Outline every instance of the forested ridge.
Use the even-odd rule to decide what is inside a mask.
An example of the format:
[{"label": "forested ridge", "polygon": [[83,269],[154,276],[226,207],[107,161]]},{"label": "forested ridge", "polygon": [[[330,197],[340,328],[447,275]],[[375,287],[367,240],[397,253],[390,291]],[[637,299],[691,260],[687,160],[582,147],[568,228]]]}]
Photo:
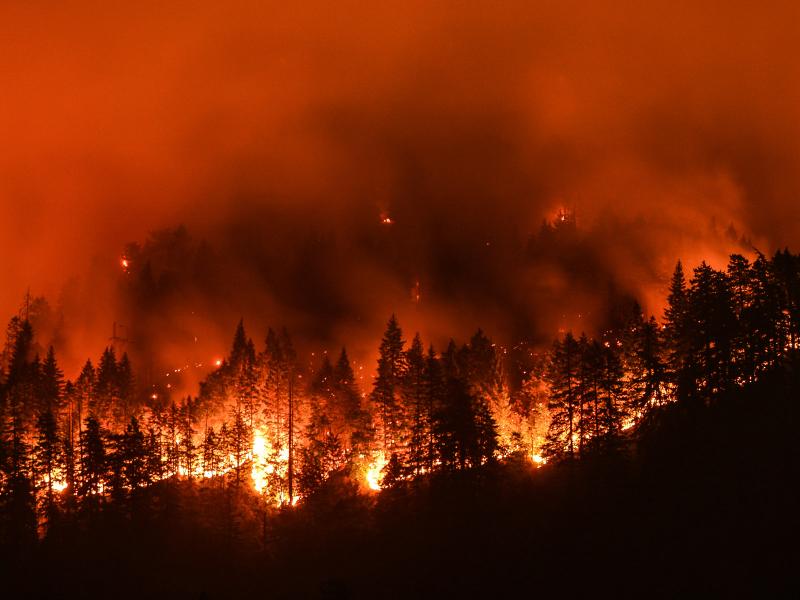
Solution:
[{"label": "forested ridge", "polygon": [[733,255],[725,271],[701,264],[687,274],[679,262],[669,284],[666,312],[656,320],[634,304],[621,307],[622,318],[594,336],[566,331],[549,349],[531,351],[526,368],[515,375],[503,349],[482,331],[438,351],[416,335],[406,339],[395,316],[386,324],[373,384],[362,390],[345,348],[324,357],[312,372],[298,362],[289,332],[270,330],[257,347],[240,321],[228,356],[205,378],[196,397],[172,398],[166,389],[143,389],[127,356],[107,347],[95,364],[89,360],[74,381],[65,381],[53,349],[40,349],[27,311],[11,319],[3,354],[0,455],[2,558],[10,587],[30,596],[333,597],[533,596],[538,593],[652,595],[790,592],[799,556],[796,547],[797,400],[800,393],[800,256],[782,250],[770,258]]}]

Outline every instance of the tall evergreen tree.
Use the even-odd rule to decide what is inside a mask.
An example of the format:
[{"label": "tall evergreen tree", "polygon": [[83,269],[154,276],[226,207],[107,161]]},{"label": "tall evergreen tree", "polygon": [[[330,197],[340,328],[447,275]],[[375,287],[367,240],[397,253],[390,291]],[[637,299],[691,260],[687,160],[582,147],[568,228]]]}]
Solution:
[{"label": "tall evergreen tree", "polygon": [[551,419],[543,449],[544,456],[548,458],[571,460],[577,458],[578,422],[580,407],[580,388],[579,384],[580,350],[579,343],[571,333],[567,333],[562,340],[558,340],[554,343],[546,375],[546,379],[550,389],[550,400],[548,404]]},{"label": "tall evergreen tree", "polygon": [[480,465],[482,461],[482,451],[474,408],[476,403],[464,378],[446,375],[445,390],[435,423],[437,446],[437,454],[444,469],[463,469]]},{"label": "tall evergreen tree", "polygon": [[155,477],[150,471],[148,460],[148,449],[145,436],[141,429],[137,417],[131,417],[123,436],[123,447],[124,463],[123,473],[126,485],[134,492],[148,485],[154,481]]},{"label": "tall evergreen tree", "polygon": [[203,471],[206,476],[215,476],[219,474],[222,468],[222,457],[218,439],[214,431],[213,427],[209,427],[206,431],[202,445],[202,465]]},{"label": "tall evergreen tree", "polygon": [[589,450],[591,442],[599,437],[597,413],[599,366],[600,360],[598,343],[594,341],[590,343],[585,333],[578,339],[578,352],[577,356],[579,365],[577,375],[578,412],[577,425],[577,444],[579,453],[583,453]]},{"label": "tall evergreen tree", "polygon": [[664,314],[664,338],[666,343],[667,361],[671,383],[678,393],[685,395],[685,391],[691,384],[684,368],[688,350],[688,338],[691,328],[688,311],[688,293],[686,281],[681,261],[678,261],[671,280],[667,300],[668,305]]},{"label": "tall evergreen tree", "polygon": [[46,358],[41,367],[40,392],[41,407],[43,411],[50,411],[57,412],[62,409],[62,405],[64,381],[63,373],[57,363],[53,346],[49,346]]},{"label": "tall evergreen tree", "polygon": [[355,375],[345,348],[343,346],[333,371],[333,378],[335,383],[334,390],[337,405],[344,415],[345,426],[343,431],[342,438],[346,453],[355,461],[366,456],[371,452],[374,441],[374,429],[371,416],[367,408],[362,402],[362,397],[357,385]]},{"label": "tall evergreen tree", "polygon": [[733,383],[732,365],[733,351],[733,343],[737,335],[737,322],[733,309],[729,282],[725,273],[716,271],[704,262],[699,267],[695,268],[687,303],[688,320],[692,327],[687,334],[689,348],[687,356],[686,369],[691,375],[691,384],[687,389],[686,398],[697,398],[708,401],[713,395],[728,389]]},{"label": "tall evergreen tree", "polygon": [[447,430],[441,420],[444,412],[445,379],[440,359],[438,358],[432,345],[428,349],[425,359],[424,377],[425,417],[428,422],[428,436],[424,443],[425,451],[426,467],[428,471],[432,471],[438,459],[438,451],[447,440],[440,439],[441,434]]},{"label": "tall evergreen tree", "polygon": [[307,444],[300,450],[300,471],[298,480],[302,492],[306,495],[311,495],[319,489],[330,474],[343,466],[345,455],[338,435],[332,430],[330,421],[320,405],[315,403],[312,410],[312,415],[306,430]]},{"label": "tall evergreen tree", "polygon": [[35,470],[44,488],[44,494],[42,510],[45,519],[48,523],[55,517],[57,509],[57,498],[55,486],[60,483],[59,478],[63,476],[64,468],[63,460],[64,455],[55,416],[52,410],[47,410],[38,415],[36,430],[37,436],[34,451],[34,462]]},{"label": "tall evergreen tree", "polygon": [[400,399],[400,394],[405,367],[405,355],[403,350],[404,344],[401,330],[394,315],[389,320],[380,346],[377,372],[371,397],[372,402],[377,409],[381,428],[381,435],[384,448],[390,455],[402,450],[404,443],[404,421],[405,417]]},{"label": "tall evergreen tree", "polygon": [[71,432],[77,432],[77,437],[78,445],[82,444],[82,438],[81,434],[86,415],[90,413],[90,407],[95,405],[96,383],[96,372],[90,360],[87,359],[74,385],[74,393],[71,398],[70,412],[72,416],[72,423]]},{"label": "tall evergreen tree", "polygon": [[[194,442],[195,431],[194,427],[195,421],[195,410],[197,405],[190,396],[182,404],[180,408],[179,437],[180,441],[178,450],[181,463],[185,474],[188,478],[192,478],[195,472],[197,447],[196,449]],[[252,428],[248,427],[251,437],[252,435]]]},{"label": "tall evergreen tree", "polygon": [[245,466],[252,448],[252,438],[241,411],[235,411],[232,416],[233,418],[231,426],[227,431],[227,436],[225,442],[226,453],[230,457],[231,467],[231,477],[232,481],[237,488],[241,485],[244,478]]},{"label": "tall evergreen tree", "polygon": [[[487,448],[495,446],[502,437],[502,445],[507,448],[511,441],[511,401],[503,366],[503,360],[497,346],[479,329],[459,353],[459,360],[462,366],[462,374],[466,379],[476,403],[475,410],[480,438],[488,444]],[[497,419],[502,423],[502,429],[498,432]]]},{"label": "tall evergreen tree", "polygon": [[652,315],[648,321],[640,319],[632,325],[625,346],[625,365],[629,381],[628,397],[632,413],[637,416],[643,415],[647,409],[664,404],[668,397],[668,365],[658,323]]},{"label": "tall evergreen tree", "polygon": [[118,383],[118,363],[113,347],[107,347],[102,354],[97,368],[96,377],[95,393],[88,407],[90,414],[94,415],[102,424],[108,421],[111,416],[113,408],[119,406],[120,398]]},{"label": "tall evergreen tree", "polygon": [[[596,397],[597,403],[595,410],[597,444],[595,445],[601,452],[614,452],[619,450],[621,445],[621,434],[626,413],[626,404],[627,396],[625,388],[625,375],[624,368],[619,351],[615,344],[607,342],[603,344],[595,343],[594,350],[598,363],[598,385]],[[647,325],[655,324],[652,318]],[[658,396],[656,391],[653,396]]]},{"label": "tall evergreen tree", "polygon": [[113,407],[112,412],[114,420],[120,427],[125,424],[129,424],[132,417],[135,411],[135,381],[133,373],[133,369],[127,353],[123,353],[117,364],[115,385],[117,394],[117,404]]},{"label": "tall evergreen tree", "polygon": [[81,443],[81,483],[79,494],[85,507],[91,512],[97,510],[102,503],[102,495],[108,480],[109,468],[106,447],[106,435],[96,417],[90,414],[85,420]]},{"label": "tall evergreen tree", "polygon": [[408,468],[413,474],[417,474],[429,464],[429,459],[427,455],[431,426],[428,400],[426,396],[427,388],[425,378],[425,370],[426,366],[423,346],[420,336],[416,334],[409,348],[405,353],[405,361],[406,367],[403,374],[401,394],[404,413],[408,416],[409,438],[405,461]]}]

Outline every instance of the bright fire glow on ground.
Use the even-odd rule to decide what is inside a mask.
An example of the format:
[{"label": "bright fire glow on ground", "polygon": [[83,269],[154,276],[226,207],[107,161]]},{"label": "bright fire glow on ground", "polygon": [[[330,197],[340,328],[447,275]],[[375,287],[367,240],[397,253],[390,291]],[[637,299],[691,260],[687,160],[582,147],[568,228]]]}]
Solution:
[{"label": "bright fire glow on ground", "polygon": [[267,488],[266,469],[260,468],[265,462],[267,454],[267,445],[264,435],[259,431],[255,431],[253,439],[253,456],[251,472],[251,476],[253,480],[254,487],[258,493],[262,493]]},{"label": "bright fire glow on ground", "polygon": [[380,452],[376,456],[369,466],[366,473],[366,479],[368,487],[372,490],[378,491],[381,490],[380,479],[381,481],[381,474],[387,463],[387,460],[384,453]]}]

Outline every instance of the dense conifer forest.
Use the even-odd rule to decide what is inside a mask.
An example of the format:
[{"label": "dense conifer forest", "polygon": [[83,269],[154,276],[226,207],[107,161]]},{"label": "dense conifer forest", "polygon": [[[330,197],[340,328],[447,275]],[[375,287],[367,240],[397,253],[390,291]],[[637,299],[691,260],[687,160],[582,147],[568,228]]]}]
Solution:
[{"label": "dense conifer forest", "polygon": [[269,330],[258,343],[239,322],[228,354],[203,381],[196,395],[175,399],[163,390],[143,389],[128,355],[109,346],[67,382],[53,348],[40,348],[29,303],[8,324],[0,377],[0,552],[6,587],[20,597],[267,597],[290,598],[533,597],[539,594],[649,596],[740,595],[797,593],[797,416],[800,393],[800,256],[782,250],[773,256],[732,256],[725,271],[701,264],[686,272],[679,262],[670,281],[665,314],[650,317],[633,302],[621,307],[618,322],[595,336],[566,331],[548,348],[525,347],[525,369],[511,366],[507,351],[483,331],[436,349],[390,317],[382,338],[373,382],[361,387],[345,348],[323,355],[312,371],[299,362],[286,329]]}]

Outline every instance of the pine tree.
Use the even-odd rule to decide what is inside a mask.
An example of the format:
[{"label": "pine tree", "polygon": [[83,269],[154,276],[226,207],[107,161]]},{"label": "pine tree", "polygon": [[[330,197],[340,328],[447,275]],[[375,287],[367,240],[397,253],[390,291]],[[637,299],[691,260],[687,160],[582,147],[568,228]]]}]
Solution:
[{"label": "pine tree", "polygon": [[118,434],[107,431],[106,436],[107,493],[111,501],[109,512],[111,516],[118,519],[126,511],[128,502],[128,489],[126,488],[124,472],[126,459],[124,434]]},{"label": "pine tree", "polygon": [[0,353],[0,373],[7,375],[10,370],[15,346],[22,329],[23,319],[19,316],[13,316],[9,321],[6,330],[6,337],[2,353]]},{"label": "pine tree", "polygon": [[90,413],[101,422],[106,422],[111,415],[112,408],[119,405],[118,372],[118,364],[113,347],[107,347],[101,356],[96,375],[95,395],[88,407]]},{"label": "pine tree", "polygon": [[232,345],[232,349],[229,358],[229,363],[233,365],[237,366],[244,362],[248,359],[248,352],[249,346],[248,341],[243,323],[243,319],[240,319],[235,331]]},{"label": "pine tree", "polygon": [[38,391],[41,371],[39,358],[34,354],[33,343],[34,336],[32,326],[28,320],[23,320],[16,329],[16,337],[12,340],[9,365],[6,377],[6,394],[7,402],[13,406],[13,418],[19,421],[16,426],[22,431],[26,424],[31,423],[34,416],[38,413],[39,405]]},{"label": "pine tree", "polygon": [[429,472],[433,470],[435,463],[439,460],[438,449],[443,446],[444,440],[439,439],[439,434],[446,430],[440,420],[443,413],[444,396],[445,392],[444,377],[441,362],[431,345],[425,358],[425,368],[423,373],[425,390],[424,394],[426,402],[425,411],[425,416],[428,423],[428,438],[424,442],[426,449],[425,455],[426,461],[426,467]]},{"label": "pine tree", "polygon": [[179,474],[181,462],[180,441],[180,434],[182,421],[180,408],[174,401],[170,403],[165,415],[165,420],[164,427],[162,431],[164,453],[166,461],[165,465],[168,476],[174,476]]},{"label": "pine tree", "polygon": [[30,380],[29,371],[30,365],[35,355],[33,347],[34,332],[30,322],[26,319],[13,328],[17,332],[11,341],[11,348],[9,364],[7,371],[6,384],[8,388],[26,383]]},{"label": "pine tree", "polygon": [[183,469],[187,477],[191,479],[194,473],[196,458],[196,448],[194,444],[194,438],[195,432],[194,425],[195,421],[194,410],[196,405],[189,396],[182,405],[180,409],[179,435],[180,441],[178,450]]},{"label": "pine tree", "polygon": [[154,479],[153,473],[150,472],[148,464],[148,449],[145,436],[141,429],[137,417],[131,417],[123,436],[123,473],[126,485],[134,492],[149,485]]},{"label": "pine tree", "polygon": [[427,389],[425,379],[425,370],[426,366],[423,346],[420,336],[416,334],[409,349],[405,353],[405,361],[406,367],[403,374],[401,388],[401,394],[404,414],[408,415],[409,437],[407,452],[404,462],[413,474],[417,474],[431,462],[427,455],[431,424],[428,408],[429,404],[426,395]]},{"label": "pine tree", "polygon": [[325,413],[319,410],[319,405],[315,405],[311,418],[306,430],[306,438],[308,442],[300,451],[300,473],[298,479],[303,495],[310,495],[316,492],[328,477],[343,466],[345,457],[338,435],[332,431],[330,421]]},{"label": "pine tree", "polygon": [[343,413],[345,424],[342,437],[345,447],[345,451],[352,461],[365,457],[371,452],[374,441],[374,429],[371,416],[366,407],[362,405],[362,397],[357,385],[355,376],[345,348],[343,347],[333,371],[334,389],[336,404]]},{"label": "pine tree", "polygon": [[753,292],[753,303],[751,309],[746,311],[741,319],[745,337],[744,345],[751,351],[753,367],[753,377],[765,370],[772,368],[778,361],[782,352],[779,328],[782,317],[781,313],[778,286],[774,276],[774,270],[772,262],[760,254],[753,263],[751,268]]},{"label": "pine tree", "polygon": [[640,319],[632,327],[624,345],[625,355],[625,365],[628,371],[629,383],[628,395],[633,416],[641,416],[650,408],[664,404],[667,400],[668,368],[665,357],[665,353],[659,327],[653,316],[647,321]]},{"label": "pine tree", "polygon": [[106,449],[105,433],[102,429],[99,422],[95,416],[91,415],[85,421],[81,439],[81,484],[79,494],[88,510],[92,511],[97,509],[102,502],[101,494],[103,493],[108,480],[109,468]]},{"label": "pine tree", "polygon": [[34,462],[35,470],[43,483],[44,489],[43,514],[48,523],[55,517],[57,508],[57,497],[54,486],[58,483],[57,479],[63,475],[64,467],[63,460],[64,456],[55,416],[52,410],[47,410],[39,414],[36,427],[37,437],[34,452]]},{"label": "pine tree", "polygon": [[571,333],[567,333],[562,340],[558,340],[554,343],[546,375],[546,380],[550,388],[550,400],[548,404],[550,415],[550,422],[543,450],[544,456],[549,459],[566,459],[571,460],[577,457],[577,446],[578,422],[580,407],[579,369],[580,365],[580,348],[578,342]]},{"label": "pine tree", "polygon": [[381,488],[390,489],[399,485],[403,480],[403,467],[397,453],[392,453],[387,463],[383,468],[380,483]]},{"label": "pine tree", "polygon": [[345,347],[342,347],[339,357],[334,368],[333,374],[336,390],[339,396],[338,403],[342,407],[346,420],[357,423],[360,418],[362,409],[359,392],[357,388],[355,375],[353,370]]},{"label": "pine tree", "polygon": [[128,354],[124,352],[117,364],[115,384],[117,396],[117,403],[112,407],[112,411],[115,422],[120,424],[129,423],[135,411],[135,383],[132,366]]},{"label": "pine tree", "polygon": [[221,472],[222,464],[222,458],[217,437],[214,432],[213,427],[209,427],[206,431],[202,446],[202,465],[203,471],[206,477],[210,475],[217,475]]},{"label": "pine tree", "polygon": [[499,447],[499,440],[497,423],[486,399],[480,396],[473,396],[473,410],[476,434],[477,452],[474,466],[487,463],[495,460]]},{"label": "pine tree", "polygon": [[314,374],[309,387],[309,392],[312,413],[324,413],[329,420],[331,430],[341,433],[344,428],[344,414],[336,402],[334,372],[333,367],[326,352],[324,353],[319,367]]},{"label": "pine tree", "polygon": [[79,447],[82,442],[82,430],[85,416],[89,410],[90,407],[95,405],[96,372],[90,360],[87,359],[81,372],[74,385],[74,394],[71,395],[70,412],[72,417],[70,431],[72,437],[76,431]]},{"label": "pine tree", "polygon": [[[598,437],[596,447],[603,452],[617,452],[621,446],[621,434],[626,413],[625,408],[626,403],[625,374],[623,364],[618,349],[615,344],[607,342],[601,345],[596,343],[594,352],[598,360],[598,387],[596,397],[595,419],[597,420],[596,433]],[[654,324],[655,320],[651,319],[650,323]]]},{"label": "pine tree", "polygon": [[600,434],[599,429],[599,421],[597,417],[599,368],[600,364],[599,347],[596,341],[590,343],[584,332],[578,340],[578,367],[576,385],[578,399],[577,438],[578,452],[582,454],[588,451]]},{"label": "pine tree", "polygon": [[394,454],[402,450],[404,443],[404,416],[399,398],[405,366],[404,344],[401,330],[394,315],[389,320],[380,346],[377,372],[371,397],[372,402],[376,406],[380,421],[383,446],[387,453]]},{"label": "pine tree", "polygon": [[160,435],[155,428],[151,426],[148,430],[146,438],[146,448],[147,464],[146,469],[148,481],[160,481],[164,476],[164,464],[162,458],[162,446],[160,442]]},{"label": "pine tree", "polygon": [[271,439],[276,446],[280,446],[284,431],[283,416],[284,399],[286,394],[285,377],[285,360],[279,339],[271,327],[266,338],[266,346],[262,362],[264,363],[265,374],[262,381],[264,389],[262,395],[264,399],[264,415]]},{"label": "pine tree", "polygon": [[435,421],[437,446],[437,453],[444,469],[464,469],[471,466],[478,466],[482,461],[482,452],[476,415],[474,410],[476,402],[469,389],[467,382],[462,377],[450,375],[445,379],[445,392]]},{"label": "pine tree", "polygon": [[10,345],[11,350],[8,356],[9,367],[4,388],[0,388],[0,451],[0,482],[5,483],[0,499],[2,506],[1,516],[5,517],[5,540],[11,551],[26,552],[32,548],[36,540],[36,505],[35,490],[32,474],[31,450],[26,440],[26,419],[33,397],[34,383],[31,379],[30,362],[32,331],[27,321],[20,321],[13,331],[14,338]]},{"label": "pine tree", "polygon": [[296,355],[291,338],[288,332],[284,327],[278,335],[270,327],[266,341],[266,347],[262,360],[266,372],[259,387],[263,388],[264,416],[271,444],[276,448],[288,448],[290,438],[294,439],[298,432],[298,419],[294,419],[298,398],[294,388],[295,383]]},{"label": "pine tree", "polygon": [[671,280],[667,301],[668,305],[664,314],[664,338],[666,343],[667,357],[670,378],[673,386],[679,394],[685,395],[685,391],[691,383],[686,376],[684,366],[688,351],[688,336],[691,328],[688,311],[688,293],[682,262],[678,260]]},{"label": "pine tree", "polygon": [[246,424],[241,411],[235,411],[233,415],[233,420],[231,426],[227,431],[227,437],[225,445],[226,449],[231,461],[231,469],[232,479],[235,487],[239,487],[243,481],[244,467],[251,449],[251,438]]},{"label": "pine tree", "polygon": [[772,268],[777,292],[778,305],[780,317],[779,322],[779,330],[781,337],[778,346],[781,355],[785,354],[787,350],[797,349],[800,345],[800,257],[793,255],[786,249],[777,251],[772,260]]},{"label": "pine tree", "polygon": [[9,439],[3,439],[6,455],[3,465],[5,485],[5,492],[2,498],[3,510],[0,514],[6,518],[5,531],[10,550],[17,552],[26,552],[33,548],[37,535],[35,487],[31,477],[30,450],[25,440],[20,418],[14,416],[20,414],[13,406]]},{"label": "pine tree", "polygon": [[538,455],[547,430],[547,415],[548,389],[545,380],[545,362],[538,355],[534,360],[522,383],[522,388],[512,398],[512,418],[516,424],[512,437],[512,443],[509,449],[512,453],[521,453],[525,455]]},{"label": "pine tree", "polygon": [[39,394],[41,407],[43,411],[52,411],[55,413],[62,409],[63,390],[64,384],[63,372],[59,368],[56,360],[53,346],[50,346],[45,360],[41,367],[40,390]]},{"label": "pine tree", "polygon": [[713,396],[730,388],[733,383],[732,367],[733,342],[737,335],[737,322],[733,309],[729,282],[725,274],[714,270],[704,262],[695,269],[687,302],[688,321],[692,324],[687,336],[689,348],[686,372],[691,374],[691,386],[686,391],[686,399],[699,399],[707,401]]},{"label": "pine tree", "polygon": [[230,389],[229,394],[233,396],[237,409],[242,411],[245,424],[251,432],[257,425],[259,403],[257,361],[256,352],[252,340],[246,337],[242,320],[237,327],[230,356],[226,364],[229,371],[230,383]]},{"label": "pine tree", "polygon": [[[504,371],[502,358],[495,344],[479,329],[459,353],[462,370],[476,404],[474,410],[476,416],[481,447],[485,449],[487,456],[492,455],[499,445],[500,434],[502,437],[502,444],[506,449],[511,443],[511,416],[510,397]],[[498,432],[494,414],[503,424],[502,432]]]},{"label": "pine tree", "polygon": [[[62,493],[63,500],[62,504],[65,514],[69,515],[73,515],[77,506],[78,460],[76,453],[74,439],[70,431],[66,431],[63,435],[61,442],[62,454],[62,462],[64,470],[64,476],[63,480],[65,487]],[[68,420],[67,425],[68,429],[71,429],[71,424]]]}]

